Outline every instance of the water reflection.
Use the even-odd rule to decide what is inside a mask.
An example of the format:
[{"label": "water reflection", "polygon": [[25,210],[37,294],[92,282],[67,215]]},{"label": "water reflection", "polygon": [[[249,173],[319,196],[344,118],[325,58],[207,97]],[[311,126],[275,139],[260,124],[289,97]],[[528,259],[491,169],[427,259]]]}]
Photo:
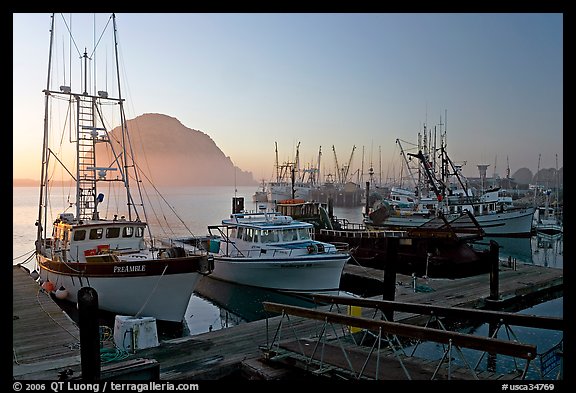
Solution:
[{"label": "water reflection", "polygon": [[[495,337],[502,340],[512,340],[522,343],[529,343],[537,346],[537,358],[530,363],[526,379],[544,379],[549,380],[557,378],[560,371],[560,365],[556,363],[554,365],[546,364],[545,358],[559,346],[562,346],[564,332],[560,331],[520,326],[512,326],[507,328],[501,327],[497,330],[491,324],[486,323],[481,325],[463,327],[455,330],[462,333],[471,334],[482,337]],[[465,358],[467,363],[478,370],[487,370],[505,374],[521,366],[525,366],[525,362],[516,360],[510,356],[482,354],[475,350],[463,349],[464,359],[457,357],[453,359],[454,365],[466,367]],[[559,298],[532,306],[517,313],[523,314],[563,318],[563,298]],[[441,344],[430,342],[426,342],[417,346],[408,347],[409,350],[414,351],[416,355],[430,359],[440,359],[446,348]]]},{"label": "water reflection", "polygon": [[[289,294],[284,292],[226,282],[207,276],[203,276],[195,287],[195,292],[190,302],[185,322],[186,326],[186,332],[191,335],[229,327],[244,323],[263,319],[277,315],[268,313],[263,307],[262,302],[273,302],[308,308],[313,308],[319,306],[303,295]],[[329,293],[335,295],[347,295],[340,290]]]},{"label": "water reflection", "polygon": [[533,256],[534,264],[554,268],[563,268],[563,233],[555,234],[538,233],[532,240],[534,249]]},{"label": "water reflection", "polygon": [[500,247],[499,251],[500,259],[506,260],[515,259],[517,263],[522,263],[563,269],[563,234],[559,234],[551,235],[543,233],[538,233],[531,237],[520,238],[502,237],[485,237],[481,240],[473,243],[474,248],[479,249],[489,249],[489,244],[491,240],[497,242]]}]

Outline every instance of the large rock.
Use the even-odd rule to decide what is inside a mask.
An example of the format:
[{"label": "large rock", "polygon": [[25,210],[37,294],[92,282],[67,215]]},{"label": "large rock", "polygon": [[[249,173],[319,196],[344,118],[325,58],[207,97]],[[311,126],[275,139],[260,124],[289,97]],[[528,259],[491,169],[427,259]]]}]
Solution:
[{"label": "large rock", "polygon": [[[128,129],[137,163],[140,168],[154,184],[161,186],[190,186],[199,185],[206,186],[229,185],[257,185],[251,172],[246,172],[234,166],[230,158],[225,155],[208,135],[200,131],[188,128],[175,118],[161,114],[148,113],[127,121]],[[120,138],[120,129],[116,128],[111,132],[112,138]],[[97,148],[97,155],[101,153]]]}]

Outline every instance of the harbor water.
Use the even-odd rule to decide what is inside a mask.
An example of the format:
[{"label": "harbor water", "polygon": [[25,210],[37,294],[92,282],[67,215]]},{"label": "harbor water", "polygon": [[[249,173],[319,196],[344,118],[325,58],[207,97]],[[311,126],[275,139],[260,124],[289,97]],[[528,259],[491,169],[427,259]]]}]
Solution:
[{"label": "harbor water", "polygon": [[[263,300],[306,307],[313,305],[307,299],[269,290],[226,283],[206,276],[201,279],[189,303],[183,330],[175,334],[194,335],[268,317],[262,306]],[[244,197],[246,210],[256,210],[260,207],[252,201],[252,196],[258,187],[174,187],[161,190],[163,197],[180,217],[167,219],[167,213],[158,206],[148,212],[147,220],[156,236],[203,235],[207,233],[207,225],[218,224],[231,213],[232,197]],[[500,245],[500,258],[511,263],[539,265],[554,269],[563,269],[563,236],[536,235],[528,238],[485,238],[474,246],[478,248],[489,247],[489,240],[494,240]],[[34,269],[33,251],[36,232],[39,193],[37,187],[13,187],[13,265],[21,264],[30,270]],[[525,340],[538,346],[540,356],[560,343],[563,337],[563,332],[534,329],[522,329],[514,327],[514,332],[520,341]],[[544,316],[563,317],[563,297],[542,302],[517,312]],[[347,219],[352,223],[360,223],[362,206],[354,207],[334,207],[334,214],[341,219]],[[435,358],[442,355],[443,347],[437,344],[425,343],[415,348],[417,355]],[[536,366],[529,370],[531,379],[553,379],[557,376],[552,371],[547,375],[541,375],[541,368]],[[54,217],[66,207],[71,208],[67,198],[63,197],[59,206],[50,205],[49,217]],[[464,332],[487,336],[488,326],[465,327]],[[506,359],[497,363],[497,371],[511,368]],[[454,359],[455,364],[462,360]],[[484,359],[486,363],[492,360]],[[498,334],[507,334],[503,331]]]}]

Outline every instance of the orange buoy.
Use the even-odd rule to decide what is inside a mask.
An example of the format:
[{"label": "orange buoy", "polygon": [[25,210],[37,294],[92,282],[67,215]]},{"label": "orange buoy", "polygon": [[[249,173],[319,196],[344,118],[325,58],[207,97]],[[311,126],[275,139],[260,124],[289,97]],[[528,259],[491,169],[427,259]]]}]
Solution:
[{"label": "orange buoy", "polygon": [[46,280],[42,285],[41,287],[47,292],[51,292],[55,290],[55,285],[51,282],[48,280]]}]

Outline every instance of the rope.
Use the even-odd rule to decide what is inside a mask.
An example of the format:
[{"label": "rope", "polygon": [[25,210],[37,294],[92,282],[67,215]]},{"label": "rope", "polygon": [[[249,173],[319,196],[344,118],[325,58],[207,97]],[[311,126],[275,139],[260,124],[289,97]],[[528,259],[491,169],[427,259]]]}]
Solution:
[{"label": "rope", "polygon": [[166,264],[162,273],[158,279],[153,289],[148,296],[146,300],[140,309],[136,314],[135,316],[137,319],[149,301],[151,297],[154,293],[155,292],[160,281],[164,275],[168,267]]},{"label": "rope", "polygon": [[[129,353],[123,349],[118,347],[114,342],[113,334],[111,328],[107,326],[100,326],[100,341],[101,345],[100,354],[100,358],[102,363],[107,363],[124,360],[129,357]],[[112,342],[112,347],[106,345],[106,343]]]},{"label": "rope", "polygon": [[21,265],[26,263],[30,260],[32,259],[32,258],[35,254],[35,249],[34,249],[30,251],[29,251],[14,258],[13,257],[13,261],[14,261],[25,256],[30,253],[30,255],[26,257],[27,258],[23,261],[18,263],[17,265]]}]

